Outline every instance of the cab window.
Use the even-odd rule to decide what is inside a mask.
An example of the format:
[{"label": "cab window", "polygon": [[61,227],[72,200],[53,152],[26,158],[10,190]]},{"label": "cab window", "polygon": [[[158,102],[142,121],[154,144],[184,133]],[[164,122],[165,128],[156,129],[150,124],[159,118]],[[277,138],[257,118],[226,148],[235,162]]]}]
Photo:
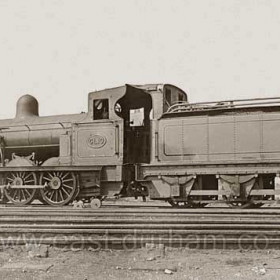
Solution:
[{"label": "cab window", "polygon": [[178,101],[181,102],[185,101],[184,98],[184,94],[182,92],[178,92]]},{"label": "cab window", "polygon": [[93,101],[93,119],[96,120],[105,119],[109,119],[109,100],[107,99],[98,99]]},{"label": "cab window", "polygon": [[165,101],[169,107],[172,103],[172,99],[171,90],[170,89],[166,89],[165,94]]},{"label": "cab window", "polygon": [[130,112],[130,125],[131,127],[140,126],[144,126],[144,117],[145,119],[144,112],[144,108],[139,108],[141,109],[131,109]]}]

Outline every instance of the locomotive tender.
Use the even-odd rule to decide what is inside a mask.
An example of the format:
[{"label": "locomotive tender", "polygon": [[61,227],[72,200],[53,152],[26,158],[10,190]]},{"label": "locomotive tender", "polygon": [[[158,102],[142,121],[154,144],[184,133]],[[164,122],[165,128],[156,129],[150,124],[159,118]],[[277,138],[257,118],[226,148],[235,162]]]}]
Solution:
[{"label": "locomotive tender", "polygon": [[102,199],[108,196],[148,196],[152,199],[168,201],[172,206],[186,206],[197,207],[216,202],[224,202],[237,207],[252,205],[258,206],[278,200],[280,192],[278,185],[280,170],[280,98],[222,101],[223,102],[190,103],[185,92],[173,85],[168,84],[128,85],[89,93],[88,98],[88,112],[74,115],[66,115],[39,117],[37,100],[29,95],[22,96],[17,103],[17,110],[15,119],[0,120],[0,161],[1,199],[3,203],[9,201],[16,205],[30,204],[35,198],[54,206],[61,206],[69,203],[76,199],[83,199],[91,201],[92,206],[99,207]]}]

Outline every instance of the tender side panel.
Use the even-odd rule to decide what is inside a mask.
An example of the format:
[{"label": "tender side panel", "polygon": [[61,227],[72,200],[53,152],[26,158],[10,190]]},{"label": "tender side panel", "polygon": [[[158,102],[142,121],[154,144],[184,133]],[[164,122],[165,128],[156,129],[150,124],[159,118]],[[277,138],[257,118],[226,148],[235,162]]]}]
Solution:
[{"label": "tender side panel", "polygon": [[238,115],[208,116],[192,116],[179,118],[161,119],[159,122],[159,135],[158,139],[159,159],[161,161],[205,162],[234,162],[256,160],[280,160],[280,113],[251,113],[245,114],[243,113]]},{"label": "tender side panel", "polygon": [[216,161],[225,160],[229,159],[230,160],[234,158],[235,146],[235,133],[234,124],[235,120],[234,117],[229,117],[225,118],[221,117],[215,118],[209,118],[207,127],[208,131],[208,161]]},{"label": "tender side panel", "polygon": [[277,114],[278,115],[271,119],[269,115],[264,115],[263,120],[263,126],[262,130],[263,132],[262,143],[263,149],[267,154],[263,155],[268,158],[275,159],[279,159],[279,147],[280,143],[279,139],[280,133],[280,116]]}]

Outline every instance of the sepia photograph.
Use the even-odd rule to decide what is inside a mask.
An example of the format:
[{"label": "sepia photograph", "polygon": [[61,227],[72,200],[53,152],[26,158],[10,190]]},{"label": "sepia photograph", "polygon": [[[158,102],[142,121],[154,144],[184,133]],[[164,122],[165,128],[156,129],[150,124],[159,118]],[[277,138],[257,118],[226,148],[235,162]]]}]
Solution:
[{"label": "sepia photograph", "polygon": [[0,280],[69,280],[132,280],[154,280],[279,279],[280,263],[280,12],[280,2],[276,0],[72,0],[0,0],[0,93],[1,99],[0,122]]}]

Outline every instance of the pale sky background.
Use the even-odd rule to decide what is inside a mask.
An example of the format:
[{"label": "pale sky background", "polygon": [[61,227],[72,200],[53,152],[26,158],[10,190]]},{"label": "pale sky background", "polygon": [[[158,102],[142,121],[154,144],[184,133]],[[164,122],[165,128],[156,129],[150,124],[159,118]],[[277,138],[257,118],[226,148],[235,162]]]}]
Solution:
[{"label": "pale sky background", "polygon": [[32,94],[38,99],[40,106],[40,115],[76,113],[87,110],[87,94],[91,91],[118,86],[128,83],[136,84],[153,83],[171,83],[177,85],[188,93],[190,102],[228,99],[280,96],[280,0],[256,0],[168,0],[55,0],[0,0],[0,89],[1,103],[0,118],[14,117],[17,98],[24,94]]}]

